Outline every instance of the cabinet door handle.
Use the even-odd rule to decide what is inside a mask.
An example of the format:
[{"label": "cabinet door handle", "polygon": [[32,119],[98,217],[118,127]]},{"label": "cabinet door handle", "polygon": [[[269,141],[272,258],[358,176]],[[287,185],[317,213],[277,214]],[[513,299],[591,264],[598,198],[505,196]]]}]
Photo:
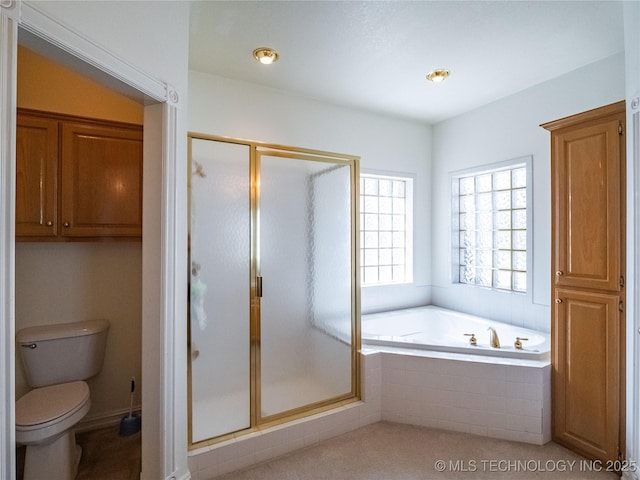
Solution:
[{"label": "cabinet door handle", "polygon": [[558,270],[558,271],[555,272],[555,274],[558,278],[559,277],[563,275],[563,272]]},{"label": "cabinet door handle", "polygon": [[70,223],[68,222],[64,222],[63,225],[63,227],[68,228],[70,227]]},{"label": "cabinet door handle", "polygon": [[46,226],[53,226],[53,222],[51,220],[46,222]]},{"label": "cabinet door handle", "polygon": [[560,304],[563,303],[563,300],[559,298],[556,298],[555,301],[556,304]]}]

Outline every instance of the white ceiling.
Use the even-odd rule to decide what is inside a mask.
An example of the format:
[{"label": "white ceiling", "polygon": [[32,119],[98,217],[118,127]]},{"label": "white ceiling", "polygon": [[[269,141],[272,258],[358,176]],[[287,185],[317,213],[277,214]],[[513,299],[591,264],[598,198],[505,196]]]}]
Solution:
[{"label": "white ceiling", "polygon": [[[479,1],[197,1],[192,4],[190,35],[190,68],[332,103],[433,123],[457,115],[622,51],[624,47],[622,1]],[[259,46],[272,47],[280,53],[280,61],[265,67],[253,59],[252,51]],[[439,86],[425,80],[425,74],[436,68],[451,69],[451,77]]]}]

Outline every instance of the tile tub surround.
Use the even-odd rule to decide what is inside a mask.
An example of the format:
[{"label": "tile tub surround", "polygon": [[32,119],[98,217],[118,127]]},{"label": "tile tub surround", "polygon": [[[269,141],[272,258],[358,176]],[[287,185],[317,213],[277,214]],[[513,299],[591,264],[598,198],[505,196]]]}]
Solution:
[{"label": "tile tub surround", "polygon": [[550,382],[551,366],[549,361],[516,361],[517,365],[487,357],[460,355],[455,359],[447,355],[425,355],[384,352],[382,358],[382,420],[443,429],[541,445],[551,440],[551,393]]},{"label": "tile tub surround", "polygon": [[521,361],[512,366],[502,359],[421,351],[390,349],[382,351],[367,348],[362,350],[362,401],[347,404],[326,412],[236,437],[227,441],[208,445],[189,452],[189,467],[193,480],[208,480],[220,475],[268,460],[381,420],[425,426],[541,445],[551,439],[550,424],[550,366],[549,362]]}]

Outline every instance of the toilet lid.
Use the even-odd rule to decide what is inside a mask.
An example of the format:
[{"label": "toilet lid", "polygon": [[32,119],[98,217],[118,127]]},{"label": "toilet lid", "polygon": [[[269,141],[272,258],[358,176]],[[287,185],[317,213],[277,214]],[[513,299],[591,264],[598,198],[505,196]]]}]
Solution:
[{"label": "toilet lid", "polygon": [[89,397],[89,389],[87,384],[82,380],[39,388],[34,389],[19,399],[16,403],[16,425],[31,426],[46,423],[68,414],[74,411],[83,405]]}]

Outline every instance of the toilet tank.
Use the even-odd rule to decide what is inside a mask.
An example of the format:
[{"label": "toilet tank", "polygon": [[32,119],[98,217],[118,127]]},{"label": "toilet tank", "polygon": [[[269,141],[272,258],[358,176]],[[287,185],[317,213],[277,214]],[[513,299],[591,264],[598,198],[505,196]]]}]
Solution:
[{"label": "toilet tank", "polygon": [[20,353],[28,384],[33,388],[73,381],[87,379],[99,373],[103,364],[109,321],[101,319],[70,323],[29,327],[19,330],[16,335],[17,348]]}]

